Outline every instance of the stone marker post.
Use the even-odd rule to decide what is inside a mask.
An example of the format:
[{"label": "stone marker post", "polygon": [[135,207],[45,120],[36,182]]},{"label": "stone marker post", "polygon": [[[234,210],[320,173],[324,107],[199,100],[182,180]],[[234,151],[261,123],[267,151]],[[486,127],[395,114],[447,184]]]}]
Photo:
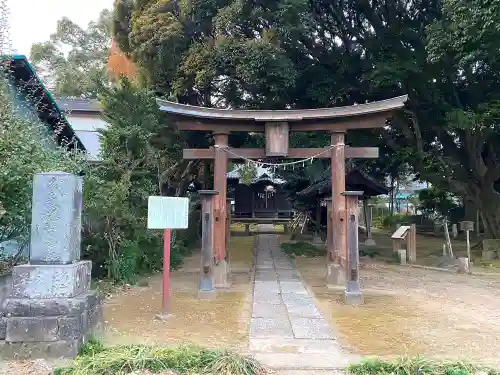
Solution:
[{"label": "stone marker post", "polygon": [[344,296],[344,300],[346,304],[356,305],[363,304],[363,296],[360,289],[359,272],[359,250],[358,227],[358,216],[359,214],[358,199],[364,193],[360,191],[347,191],[343,193],[346,198],[347,224],[346,222],[348,235],[347,240],[348,251],[347,268],[347,282]]},{"label": "stone marker post", "polygon": [[81,231],[81,218],[83,190],[83,179],[73,174],[59,172],[37,173],[34,178],[33,193],[30,257],[30,263],[14,267],[12,273],[12,291],[4,306],[5,317],[0,320],[2,326],[0,332],[4,333],[0,339],[0,354],[5,357],[75,357],[81,345],[89,338],[100,334],[102,329],[102,300],[95,291],[90,291],[91,271],[91,261],[80,261]]},{"label": "stone marker post", "polygon": [[452,224],[452,236],[455,240],[458,236],[458,231],[457,224]]},{"label": "stone marker post", "polygon": [[367,199],[364,199],[363,202],[364,215],[365,219],[366,229],[366,238],[364,244],[368,246],[374,246],[376,245],[375,241],[372,236],[372,229],[373,213],[373,209],[372,205],[369,205]]},{"label": "stone marker post", "polygon": [[213,243],[214,217],[213,213],[214,209],[213,205],[214,201],[213,197],[219,193],[217,191],[209,190],[200,190],[199,193],[201,199],[202,211],[202,253],[201,272],[200,289],[197,296],[201,299],[216,299],[216,293],[214,277],[214,254]]}]

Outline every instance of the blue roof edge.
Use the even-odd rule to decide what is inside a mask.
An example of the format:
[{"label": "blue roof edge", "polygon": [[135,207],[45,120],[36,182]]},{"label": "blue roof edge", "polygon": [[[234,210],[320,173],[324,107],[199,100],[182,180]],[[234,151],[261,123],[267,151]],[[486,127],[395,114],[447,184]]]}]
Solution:
[{"label": "blue roof edge", "polygon": [[72,132],[74,137],[75,137],[83,149],[83,150],[87,151],[83,143],[77,135],[75,131],[71,126],[69,122],[63,112],[59,107],[52,94],[47,88],[36,72],[36,70],[25,55],[12,55],[8,56],[2,56],[2,60],[8,58],[12,60],[21,60],[25,61],[31,73],[36,80],[38,84],[42,87],[44,91],[47,95],[50,101],[54,108],[58,113]]}]

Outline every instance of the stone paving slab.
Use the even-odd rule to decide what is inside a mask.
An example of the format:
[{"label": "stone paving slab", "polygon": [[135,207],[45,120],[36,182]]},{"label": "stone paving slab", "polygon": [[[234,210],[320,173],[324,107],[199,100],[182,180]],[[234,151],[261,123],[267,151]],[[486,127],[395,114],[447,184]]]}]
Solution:
[{"label": "stone paving slab", "polygon": [[254,291],[260,292],[265,291],[278,293],[281,292],[280,286],[276,280],[272,281],[255,281],[254,284]]},{"label": "stone paving slab", "polygon": [[254,303],[276,304],[282,304],[281,294],[279,292],[265,291],[259,291],[254,290]]},{"label": "stone paving slab", "polygon": [[282,293],[282,297],[284,304],[288,306],[289,305],[293,307],[295,306],[299,307],[306,306],[315,306],[314,302],[312,298],[309,294],[287,293]]},{"label": "stone paving slab", "polygon": [[[280,248],[276,235],[268,234],[260,234],[257,241],[257,256],[256,271],[254,281],[254,294],[252,316],[250,324],[249,347],[254,356],[265,365],[275,369],[284,369],[306,371],[303,375],[326,374],[342,374],[336,370],[341,369],[352,360],[351,356],[346,355],[335,338],[334,333],[318,310],[313,299],[303,284],[295,266]],[[287,371],[281,371],[280,374],[287,374]],[[327,368],[329,372],[321,372]]]},{"label": "stone paving slab", "polygon": [[251,318],[250,331],[250,338],[268,337],[267,338],[275,336],[286,338],[293,338],[293,333],[290,325],[288,321],[282,319],[260,318]]},{"label": "stone paving slab", "polygon": [[256,338],[251,340],[249,348],[252,351],[274,352],[289,353],[316,353],[329,354],[341,350],[338,342],[334,340],[303,339],[276,338],[268,339],[270,338]]},{"label": "stone paving slab", "polygon": [[254,302],[252,312],[252,317],[257,318],[279,318],[287,321],[287,309],[283,304],[257,303]]},{"label": "stone paving slab", "polygon": [[314,318],[318,319],[323,317],[322,316],[316,307],[317,306],[312,305],[298,306],[290,305],[286,305],[287,312],[291,319],[292,316],[298,317],[309,318]]},{"label": "stone paving slab", "polygon": [[299,369],[303,370],[310,369],[336,369],[341,370],[354,361],[348,356],[342,353],[335,353],[333,352],[328,355],[321,353],[310,353],[306,354],[288,353],[270,353],[256,352],[254,355],[257,360],[273,369]]},{"label": "stone paving slab", "polygon": [[325,320],[320,318],[311,318],[295,317],[291,316],[290,319],[295,338],[300,339],[333,339],[333,333],[331,329]]},{"label": "stone paving slab", "polygon": [[284,282],[280,282],[280,285],[282,293],[294,293],[308,295],[308,291],[306,289],[300,281],[282,281]]}]

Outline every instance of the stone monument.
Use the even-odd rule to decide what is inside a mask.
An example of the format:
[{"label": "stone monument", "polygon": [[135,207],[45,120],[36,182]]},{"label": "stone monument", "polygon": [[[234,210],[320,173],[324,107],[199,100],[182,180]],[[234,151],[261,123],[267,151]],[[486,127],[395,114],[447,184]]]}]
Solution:
[{"label": "stone monument", "polygon": [[103,321],[102,316],[102,300],[96,291],[90,291],[91,272],[92,262],[80,260],[82,219],[83,183],[82,178],[72,174],[60,172],[38,173],[34,176],[30,253],[30,260],[28,264],[14,267],[12,273],[12,292],[3,307],[3,316],[0,321],[0,355],[4,357],[28,358],[45,357],[75,357],[82,344],[90,338],[97,337],[101,334]]}]

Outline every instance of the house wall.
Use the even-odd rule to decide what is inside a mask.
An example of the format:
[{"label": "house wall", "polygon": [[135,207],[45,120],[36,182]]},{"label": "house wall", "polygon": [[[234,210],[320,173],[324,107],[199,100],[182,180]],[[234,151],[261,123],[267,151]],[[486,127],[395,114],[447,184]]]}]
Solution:
[{"label": "house wall", "polygon": [[91,161],[96,161],[100,160],[99,156],[100,150],[100,136],[99,131],[107,128],[108,123],[104,121],[99,113],[91,114],[86,114],[70,113],[66,114],[66,118],[70,124],[75,133],[83,143],[88,152]]}]

